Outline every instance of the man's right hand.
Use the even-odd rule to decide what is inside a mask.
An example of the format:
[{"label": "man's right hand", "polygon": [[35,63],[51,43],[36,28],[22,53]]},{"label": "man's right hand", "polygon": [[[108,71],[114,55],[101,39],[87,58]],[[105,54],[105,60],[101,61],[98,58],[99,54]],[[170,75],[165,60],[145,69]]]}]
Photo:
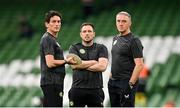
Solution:
[{"label": "man's right hand", "polygon": [[124,97],[125,99],[129,99],[130,97],[131,92],[133,88],[133,84],[132,86],[131,83],[128,83],[124,91]]}]

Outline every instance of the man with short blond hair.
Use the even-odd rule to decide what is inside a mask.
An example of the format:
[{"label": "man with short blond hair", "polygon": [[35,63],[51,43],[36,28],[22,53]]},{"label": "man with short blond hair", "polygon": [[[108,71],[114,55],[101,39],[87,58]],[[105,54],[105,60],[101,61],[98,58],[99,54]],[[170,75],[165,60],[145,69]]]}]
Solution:
[{"label": "man with short blond hair", "polygon": [[140,72],[143,68],[143,47],[140,40],[136,37],[133,36],[135,35],[131,32],[130,28],[132,23],[130,14],[124,11],[120,11],[116,16],[116,25],[117,29],[119,32],[119,34],[113,38],[112,50],[111,51],[112,55],[111,74],[108,84],[108,88],[109,92],[111,107],[134,107],[135,98],[135,94],[137,87],[138,83],[138,79]]}]

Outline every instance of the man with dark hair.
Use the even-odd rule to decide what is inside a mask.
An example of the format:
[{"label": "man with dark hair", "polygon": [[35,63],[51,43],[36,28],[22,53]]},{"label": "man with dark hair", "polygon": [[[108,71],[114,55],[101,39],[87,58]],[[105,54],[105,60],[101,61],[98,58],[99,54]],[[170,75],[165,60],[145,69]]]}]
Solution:
[{"label": "man with dark hair", "polygon": [[118,30],[120,34],[114,37],[113,40],[111,54],[112,52],[112,57],[111,72],[112,74],[109,80],[108,85],[110,99],[111,107],[134,107],[135,95],[136,89],[137,89],[139,73],[143,68],[143,47],[139,39],[135,37],[134,36],[131,32],[130,30],[131,24],[131,17],[129,13],[122,11],[123,12],[119,12],[116,16],[116,25]]},{"label": "man with dark hair", "polygon": [[69,53],[73,53],[79,56],[82,60],[82,64],[78,65],[72,65],[73,71],[73,79],[72,86],[69,92],[69,103],[70,107],[85,107],[86,105],[89,107],[102,107],[103,105],[104,97],[104,93],[102,89],[103,85],[102,72],[104,72],[106,69],[108,62],[108,52],[106,47],[102,44],[94,43],[93,39],[94,39],[95,36],[94,25],[90,23],[83,23],[81,26],[80,31],[80,35],[82,39],[82,42],[80,43],[75,44],[70,47]]},{"label": "man with dark hair", "polygon": [[58,107],[56,106],[62,107],[63,99],[63,85],[65,74],[65,65],[66,63],[70,64],[74,64],[75,63],[72,58],[68,58],[65,60],[64,58],[63,51],[60,45],[57,40],[58,33],[61,27],[61,16],[59,12],[55,11],[49,11],[45,16],[45,25],[47,29],[46,33],[42,36],[40,43],[40,51],[41,71],[41,80],[40,84],[44,95],[44,99],[43,106],[46,107]]}]

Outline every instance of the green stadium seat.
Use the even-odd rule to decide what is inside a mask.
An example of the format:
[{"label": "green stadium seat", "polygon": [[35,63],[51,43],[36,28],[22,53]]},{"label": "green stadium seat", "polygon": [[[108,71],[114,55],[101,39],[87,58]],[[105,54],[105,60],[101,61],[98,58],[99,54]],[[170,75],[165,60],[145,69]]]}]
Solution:
[{"label": "green stadium seat", "polygon": [[148,101],[148,105],[146,106],[151,107],[160,107],[160,102],[161,104],[162,97],[161,93],[154,93],[151,97],[151,98],[146,101]]},{"label": "green stadium seat", "polygon": [[167,87],[169,79],[170,77],[171,79],[171,76],[174,72],[174,68],[177,60],[176,56],[172,55],[167,62],[167,64],[165,64],[164,68],[161,73],[161,76],[159,76],[160,78],[158,80],[157,84],[162,91],[165,87]]},{"label": "green stadium seat", "polygon": [[155,83],[159,78],[159,77],[161,73],[160,73],[163,67],[161,64],[156,64],[151,71],[150,77],[148,79],[146,87],[146,91],[149,93],[153,93],[151,92],[156,91],[157,88],[154,86],[156,86]]},{"label": "green stadium seat", "polygon": [[171,101],[174,102],[175,102],[176,97],[178,94],[178,90],[176,89],[168,89],[165,94],[161,94],[165,97],[163,98],[162,99],[161,106],[163,107],[164,104]]}]

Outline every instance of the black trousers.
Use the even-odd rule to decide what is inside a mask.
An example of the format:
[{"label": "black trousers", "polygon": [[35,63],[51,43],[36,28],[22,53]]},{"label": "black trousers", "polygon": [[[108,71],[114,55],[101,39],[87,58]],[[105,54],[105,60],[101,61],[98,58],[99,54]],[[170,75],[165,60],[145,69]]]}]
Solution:
[{"label": "black trousers", "polygon": [[63,103],[63,85],[44,85],[42,86],[41,84],[41,88],[43,92],[44,96],[43,103],[43,107],[62,107]]},{"label": "black trousers", "polygon": [[85,107],[87,105],[89,107],[103,107],[104,95],[104,93],[102,89],[101,88],[99,89],[91,89],[75,88],[71,88],[68,95],[69,97],[69,106],[72,107]]},{"label": "black trousers", "polygon": [[126,86],[130,86],[128,84],[129,80],[112,80],[110,79],[108,83],[108,87],[109,95],[110,99],[111,107],[134,107],[135,101],[135,95],[137,87],[137,82],[134,87],[131,91],[129,95],[129,98],[125,98],[125,97],[124,93],[126,88],[128,87]]}]

